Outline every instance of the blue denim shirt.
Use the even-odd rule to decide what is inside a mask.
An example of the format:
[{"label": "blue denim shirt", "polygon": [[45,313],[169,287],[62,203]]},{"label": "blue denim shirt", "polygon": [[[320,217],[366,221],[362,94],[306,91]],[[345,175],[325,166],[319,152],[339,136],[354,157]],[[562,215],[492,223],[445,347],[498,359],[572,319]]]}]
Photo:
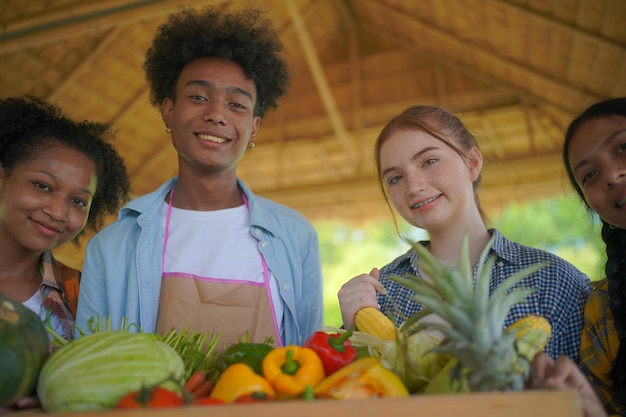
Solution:
[{"label": "blue denim shirt", "polygon": [[[87,322],[92,317],[110,317],[112,329],[119,328],[123,318],[138,325],[144,332],[155,332],[162,276],[163,231],[161,225],[161,208],[166,195],[176,183],[177,178],[173,178],[153,192],[135,199],[121,209],[117,221],[103,229],[90,240],[87,246],[83,268],[76,323],[77,329],[88,330]],[[298,212],[252,193],[239,179],[237,183],[248,199],[251,221],[250,232],[255,238],[269,268],[278,281],[281,299],[285,306],[282,339],[284,344],[303,344],[308,336],[323,327],[323,302],[321,266],[318,237],[312,225]]]},{"label": "blue denim shirt", "polygon": [[[583,312],[586,299],[591,290],[589,278],[565,260],[545,251],[525,246],[505,238],[499,231],[493,229],[489,231],[494,237],[491,250],[485,260],[493,256],[497,257],[490,281],[490,294],[505,280],[517,271],[534,264],[547,261],[549,265],[523,279],[517,286],[536,289],[535,293],[529,297],[528,303],[518,304],[511,309],[505,321],[505,327],[522,317],[529,315],[543,315],[552,325],[552,336],[544,351],[554,358],[560,355],[567,355],[578,363],[580,342],[583,323]],[[384,313],[395,318],[398,325],[406,319],[421,310],[422,306],[412,299],[414,292],[389,278],[393,276],[403,276],[407,274],[421,275],[416,265],[420,256],[411,249],[380,270],[380,280],[389,295],[378,295],[378,301]],[[476,275],[477,266],[473,269]]]}]

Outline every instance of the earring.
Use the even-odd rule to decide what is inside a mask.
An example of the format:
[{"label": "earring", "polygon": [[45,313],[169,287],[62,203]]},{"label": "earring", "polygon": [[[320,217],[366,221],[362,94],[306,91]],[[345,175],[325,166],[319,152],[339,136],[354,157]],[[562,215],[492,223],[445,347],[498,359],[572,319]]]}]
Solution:
[{"label": "earring", "polygon": [[255,146],[255,142],[249,142],[247,146],[247,149],[252,150]]},{"label": "earring", "polygon": [[607,223],[610,229],[615,230],[616,228],[617,227],[609,223]]},{"label": "earring", "polygon": [[171,128],[166,126],[165,128],[165,132],[168,134],[171,134],[172,133],[172,129]]}]

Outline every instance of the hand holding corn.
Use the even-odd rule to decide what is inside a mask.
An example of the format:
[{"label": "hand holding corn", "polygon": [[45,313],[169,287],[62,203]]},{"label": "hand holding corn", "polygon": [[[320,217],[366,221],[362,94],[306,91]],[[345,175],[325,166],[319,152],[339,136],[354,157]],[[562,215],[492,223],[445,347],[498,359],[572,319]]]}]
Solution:
[{"label": "hand holding corn", "polygon": [[354,318],[359,310],[364,307],[371,307],[378,308],[377,293],[384,294],[385,290],[379,280],[379,272],[377,268],[373,268],[369,274],[361,274],[351,279],[342,286],[338,293],[339,302],[341,310],[344,328],[349,329],[353,328],[355,324]]}]

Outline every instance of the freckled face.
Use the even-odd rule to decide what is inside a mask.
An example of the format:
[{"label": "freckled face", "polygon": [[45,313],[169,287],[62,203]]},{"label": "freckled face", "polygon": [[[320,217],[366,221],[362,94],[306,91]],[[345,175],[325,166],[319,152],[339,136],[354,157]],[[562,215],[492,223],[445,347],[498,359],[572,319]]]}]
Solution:
[{"label": "freckled face", "polygon": [[85,227],[93,197],[97,188],[96,164],[82,153],[57,142],[50,148],[33,159],[17,164],[9,172],[0,167],[0,246],[13,249],[17,253],[26,251],[41,252],[47,251],[73,239]]},{"label": "freckled face", "polygon": [[[479,172],[482,162],[481,157],[478,166],[472,158],[481,156],[478,150],[474,148],[469,166],[462,157],[449,146],[438,139],[424,132],[409,130],[398,130],[390,135],[382,145],[380,151],[380,158],[382,181],[391,202],[401,216],[412,225],[431,231],[442,228],[452,227],[466,217],[467,213],[476,209],[472,184]],[[476,168],[470,169],[472,163]]]},{"label": "freckled face", "polygon": [[568,152],[569,163],[572,168],[576,182],[583,192],[586,202],[602,219],[615,226],[626,229],[626,117],[616,115],[593,118],[584,122],[572,136]]}]

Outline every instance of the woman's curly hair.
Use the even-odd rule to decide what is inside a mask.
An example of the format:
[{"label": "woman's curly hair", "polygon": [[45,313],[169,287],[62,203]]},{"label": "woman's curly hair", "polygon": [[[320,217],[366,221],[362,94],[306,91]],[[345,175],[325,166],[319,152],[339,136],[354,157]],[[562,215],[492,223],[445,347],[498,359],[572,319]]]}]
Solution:
[{"label": "woman's curly hair", "polygon": [[[130,199],[130,182],[124,162],[110,141],[115,136],[109,124],[86,121],[77,122],[64,117],[59,108],[34,96],[26,96],[22,98],[11,97],[0,100],[0,164],[9,174],[14,167],[37,157],[56,144],[60,143],[79,151],[95,163],[97,171],[97,185],[88,216],[86,226],[95,232],[102,227],[107,215],[115,214],[121,205]],[[84,229],[79,235],[83,235]]]},{"label": "woman's curly hair", "polygon": [[[613,382],[614,400],[623,406],[626,406],[626,230],[613,227],[602,219],[602,237],[606,245],[607,261],[605,265],[605,273],[608,280],[609,305],[620,342],[618,352],[613,364],[611,376]],[[562,156],[566,171],[571,184],[589,211],[593,211],[586,201],[583,191],[577,183],[569,159],[569,149],[572,138],[575,133],[582,124],[590,119],[614,115],[626,117],[626,98],[615,98],[593,104],[572,121],[566,132]]]},{"label": "woman's curly hair", "polygon": [[189,62],[206,57],[215,57],[224,58],[234,62],[241,66],[245,75],[256,83],[257,99],[254,115],[263,118],[267,110],[277,106],[277,99],[286,92],[289,81],[289,72],[287,64],[280,55],[283,46],[269,19],[262,18],[262,11],[247,9],[231,14],[224,14],[213,6],[197,11],[189,7],[181,7],[180,12],[169,16],[166,22],[158,28],[152,44],[146,53],[144,68],[147,79],[151,87],[150,98],[153,105],[160,106],[165,98],[176,99],[176,84],[182,70]]}]

